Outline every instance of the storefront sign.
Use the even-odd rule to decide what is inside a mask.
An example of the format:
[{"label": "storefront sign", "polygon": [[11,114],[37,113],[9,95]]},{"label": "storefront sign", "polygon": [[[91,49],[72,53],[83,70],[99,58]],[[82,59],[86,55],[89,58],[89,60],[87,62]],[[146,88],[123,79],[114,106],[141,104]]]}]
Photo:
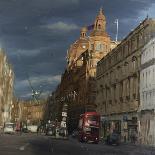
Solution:
[{"label": "storefront sign", "polygon": [[62,116],[65,117],[67,117],[67,112],[62,112]]}]

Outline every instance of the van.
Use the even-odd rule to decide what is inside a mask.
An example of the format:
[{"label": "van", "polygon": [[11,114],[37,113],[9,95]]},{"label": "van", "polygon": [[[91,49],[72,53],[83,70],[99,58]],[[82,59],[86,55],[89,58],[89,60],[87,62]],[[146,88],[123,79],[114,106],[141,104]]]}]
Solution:
[{"label": "van", "polygon": [[15,127],[14,123],[8,122],[7,121],[4,125],[4,127],[3,132],[7,134],[14,134],[15,132],[14,126]]}]

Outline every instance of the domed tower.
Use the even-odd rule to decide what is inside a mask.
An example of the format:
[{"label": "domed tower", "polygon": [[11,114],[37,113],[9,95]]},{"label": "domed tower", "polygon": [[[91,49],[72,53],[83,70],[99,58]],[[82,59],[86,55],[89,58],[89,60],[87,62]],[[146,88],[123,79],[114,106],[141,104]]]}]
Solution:
[{"label": "domed tower", "polygon": [[88,37],[86,36],[87,28],[88,27],[82,27],[80,33],[80,38],[73,43],[68,50],[67,57],[67,64],[68,62],[67,68],[73,68],[77,60],[82,53],[87,50],[89,46]]},{"label": "domed tower", "polygon": [[99,61],[103,56],[105,56],[110,50],[111,39],[110,37],[106,31],[106,19],[103,13],[103,9],[101,7],[99,11],[99,12],[96,18],[95,19],[94,26],[92,32],[90,32],[90,35],[89,40],[90,44],[89,48],[91,52],[92,54],[93,52],[93,55],[97,57]]},{"label": "domed tower", "polygon": [[106,27],[106,20],[104,15],[103,14],[102,8],[101,8],[97,17],[96,18],[94,25],[94,30],[105,31]]},{"label": "domed tower", "polygon": [[92,32],[91,31],[91,36],[96,35],[102,35],[106,33],[106,19],[103,13],[103,9],[101,7],[99,13],[97,16],[94,23],[94,28]]},{"label": "domed tower", "polygon": [[81,38],[86,38],[86,35],[87,29],[88,28],[84,27],[82,28],[81,29],[80,38],[83,39]]}]

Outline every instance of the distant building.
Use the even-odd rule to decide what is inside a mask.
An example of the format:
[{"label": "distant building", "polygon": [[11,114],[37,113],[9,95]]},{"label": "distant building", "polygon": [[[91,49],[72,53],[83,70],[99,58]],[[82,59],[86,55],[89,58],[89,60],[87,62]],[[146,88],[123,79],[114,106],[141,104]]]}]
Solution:
[{"label": "distant building", "polygon": [[10,121],[11,119],[11,112],[13,101],[13,97],[14,77],[14,73],[12,67],[9,63],[6,55],[4,50],[2,49],[0,49],[0,126],[3,126],[5,122]]},{"label": "distant building", "polygon": [[33,124],[37,125],[41,120],[44,120],[45,105],[45,101],[44,100],[38,101],[40,103],[37,103],[32,100],[28,101],[19,101],[19,104],[21,104],[21,121],[26,124]]},{"label": "distant building", "polygon": [[19,102],[14,96],[13,101],[11,113],[11,122],[15,122],[19,121],[19,116],[20,118],[19,114],[20,116],[20,111]]}]

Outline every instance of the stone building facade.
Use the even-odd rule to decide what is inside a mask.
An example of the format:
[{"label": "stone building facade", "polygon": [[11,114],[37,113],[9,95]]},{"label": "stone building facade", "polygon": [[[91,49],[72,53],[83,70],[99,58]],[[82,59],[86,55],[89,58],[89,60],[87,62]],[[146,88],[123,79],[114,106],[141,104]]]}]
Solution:
[{"label": "stone building facade", "polygon": [[45,107],[44,120],[49,121],[47,120],[51,120],[55,121],[55,119],[59,117],[59,113],[58,113],[60,108],[58,103],[58,101],[56,101],[55,94],[57,93],[53,92],[47,97],[47,98],[45,102],[46,102]]},{"label": "stone building facade", "polygon": [[7,57],[4,50],[2,49],[0,49],[0,126],[3,126],[5,122],[10,121],[11,119],[11,112],[13,101],[13,91],[14,77],[14,73],[11,64],[9,64]]},{"label": "stone building facade", "polygon": [[[111,41],[111,37],[107,34],[106,29],[106,20],[102,10],[101,8],[96,18],[93,25],[86,27],[81,28],[80,38],[73,43],[70,47],[67,52],[67,66],[65,71],[61,78],[61,82],[58,86],[55,92],[55,100],[59,106],[60,117],[59,117],[61,120],[61,114],[64,103],[65,104],[69,105],[68,107],[68,111],[69,123],[72,129],[76,127],[78,122],[74,120],[80,117],[78,116],[85,111],[91,110],[96,110],[95,98],[96,96],[96,70],[97,62],[100,60],[110,52],[112,48],[116,47],[117,43],[118,42]],[[86,35],[89,34],[89,36]],[[91,30],[89,29],[92,28]]]},{"label": "stone building facade", "polygon": [[131,32],[129,34],[126,38],[122,40],[120,44],[98,62],[97,67],[97,73],[96,77],[97,83],[97,94],[96,98],[97,110],[102,116],[102,130],[101,134],[104,138],[106,136],[106,132],[109,127],[110,131],[116,130],[121,133],[122,141],[130,141],[131,135],[134,131],[137,132],[138,124],[138,114],[137,112],[140,104],[139,87],[140,77],[141,55],[142,49],[146,43],[150,40],[155,31],[155,20],[147,18]]},{"label": "stone building facade", "polygon": [[140,128],[139,130],[141,139],[140,140],[142,141],[139,141],[143,144],[155,145],[155,103],[155,37],[154,37],[146,44],[142,50],[141,57],[141,62],[140,81],[140,103],[141,103],[139,108]]},{"label": "stone building facade", "polygon": [[45,103],[44,99],[43,101],[38,101],[38,103],[36,103],[32,100],[29,101],[19,101],[20,103],[18,104],[21,104],[21,122],[23,122],[25,124],[29,124],[32,125],[30,124],[38,125],[42,119],[43,121],[44,119]]},{"label": "stone building facade", "polygon": [[11,122],[18,122],[19,121],[20,123],[21,119],[21,106],[20,101],[16,98],[14,96],[13,101],[11,113]]}]

